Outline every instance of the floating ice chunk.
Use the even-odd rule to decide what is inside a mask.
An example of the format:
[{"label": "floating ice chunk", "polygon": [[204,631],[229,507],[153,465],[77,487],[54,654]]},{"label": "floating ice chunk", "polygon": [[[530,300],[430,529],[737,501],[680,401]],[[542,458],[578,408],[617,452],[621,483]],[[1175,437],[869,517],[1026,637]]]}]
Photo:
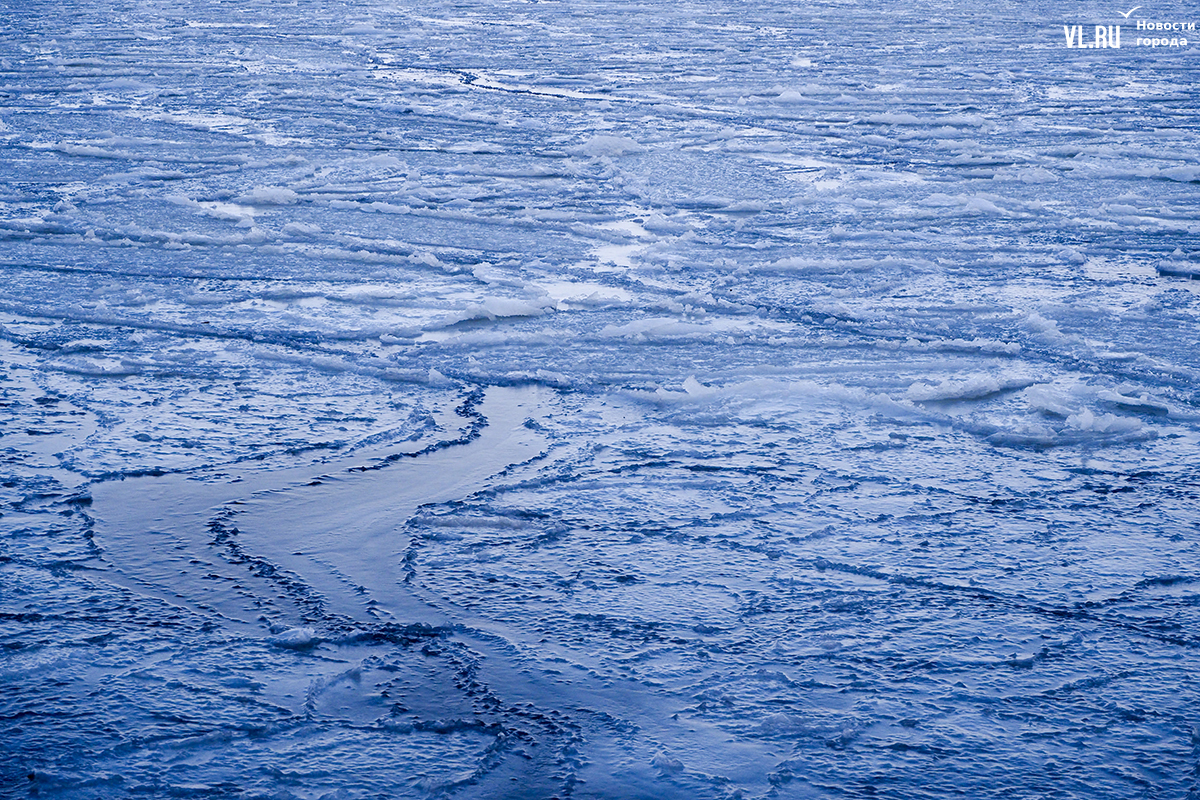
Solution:
[{"label": "floating ice chunk", "polygon": [[1076,409],[1069,405],[1070,400],[1048,385],[1041,384],[1028,387],[1024,393],[1024,397],[1032,409],[1036,411],[1064,418],[1068,417],[1075,413]]},{"label": "floating ice chunk", "polygon": [[294,190],[283,187],[257,187],[249,193],[238,198],[238,202],[254,205],[288,205],[296,203],[300,197]]},{"label": "floating ice chunk", "polygon": [[985,213],[1003,215],[1011,213],[997,205],[992,201],[982,196],[975,196],[966,202],[964,206],[965,210],[980,213]]},{"label": "floating ice chunk", "polygon": [[683,388],[689,395],[698,396],[702,396],[714,394],[717,390],[703,385],[693,376],[688,377],[683,383]]},{"label": "floating ice chunk", "polygon": [[596,135],[584,144],[569,150],[570,154],[596,158],[601,157],[618,157],[623,155],[640,153],[646,151],[643,146],[631,138],[611,135]]},{"label": "floating ice chunk", "polygon": [[106,91],[157,91],[157,87],[139,80],[127,77],[120,77],[104,82],[98,85],[98,89]]},{"label": "floating ice chunk", "polygon": [[861,137],[863,142],[880,146],[889,147],[898,146],[898,140],[874,134],[869,134]]},{"label": "floating ice chunk", "polygon": [[1077,264],[1083,264],[1087,262],[1087,257],[1078,250],[1072,247],[1064,247],[1057,250],[1055,254],[1057,258],[1059,258],[1068,263]]},{"label": "floating ice chunk", "polygon": [[446,268],[446,266],[434,253],[427,251],[421,251],[413,255],[408,259],[416,263],[420,263],[432,266]]},{"label": "floating ice chunk", "polygon": [[784,103],[798,103],[811,102],[811,98],[807,97],[800,92],[795,90],[790,89],[782,92],[776,98],[777,102]]},{"label": "floating ice chunk", "polygon": [[1082,431],[1089,431],[1099,433],[1127,433],[1140,430],[1143,426],[1142,421],[1128,417],[1122,417],[1112,414],[1105,414],[1098,416],[1088,409],[1084,409],[1081,413],[1070,415],[1066,421],[1069,426]]},{"label": "floating ice chunk", "polygon": [[291,222],[283,226],[281,233],[286,237],[293,239],[303,239],[308,240],[315,239],[321,232],[321,228],[315,225],[296,222]]},{"label": "floating ice chunk", "polygon": [[624,325],[606,325],[599,333],[600,337],[624,338],[654,336],[674,337],[679,336],[689,336],[704,333],[708,333],[712,331],[710,326],[684,322],[674,318],[666,317],[655,317],[631,322]]},{"label": "floating ice chunk", "polygon": [[858,272],[869,272],[882,265],[886,266],[891,262],[887,259],[834,259],[818,257],[790,256],[766,264],[756,265],[755,269],[786,272],[797,271],[824,274],[844,274]]},{"label": "floating ice chunk", "polygon": [[1020,343],[988,339],[977,337],[971,340],[961,339],[935,339],[925,343],[911,338],[902,346],[906,348],[951,352],[972,352],[989,353],[1013,356],[1018,355],[1022,349]]},{"label": "floating ice chunk", "polygon": [[925,412],[910,404],[902,403],[889,396],[839,384],[822,385],[812,381],[782,381],[769,378],[758,378],[721,386],[705,386],[692,376],[683,383],[683,391],[659,388],[652,392],[632,392],[631,396],[649,401],[660,406],[674,406],[680,408],[718,407],[748,417],[793,415],[798,403],[810,408],[815,402],[834,406],[873,410],[898,418],[908,419],[927,416]]},{"label": "floating ice chunk", "polygon": [[768,736],[779,735],[790,735],[812,733],[812,727],[801,716],[779,712],[765,716],[760,724],[761,731]]},{"label": "floating ice chunk", "polygon": [[910,113],[889,112],[885,113],[877,114],[867,117],[868,122],[880,124],[905,125],[919,125],[923,122],[917,117]]},{"label": "floating ice chunk", "polygon": [[709,194],[691,197],[677,201],[677,205],[682,208],[697,209],[723,209],[732,205],[736,202],[732,197],[720,195],[713,195]]},{"label": "floating ice chunk", "polygon": [[750,215],[760,213],[766,210],[767,206],[763,203],[759,201],[741,201],[728,204],[723,210],[725,213]]},{"label": "floating ice chunk", "polygon": [[505,152],[504,146],[488,142],[480,141],[472,141],[455,144],[442,148],[447,152],[465,154],[499,154]]},{"label": "floating ice chunk", "polygon": [[403,168],[407,165],[397,157],[388,155],[375,155],[365,159],[365,163],[376,167],[395,168]]},{"label": "floating ice chunk", "polygon": [[6,680],[30,676],[43,675],[68,662],[71,657],[70,651],[55,647],[48,647],[44,649],[38,649],[9,655],[0,661],[0,676]]},{"label": "floating ice chunk", "polygon": [[610,304],[624,304],[632,301],[632,294],[623,288],[607,286],[599,283],[568,281],[542,281],[531,287],[545,292],[546,296],[552,300],[557,308],[564,311],[575,305],[588,306],[596,306]]},{"label": "floating ice chunk", "polygon": [[564,387],[571,387],[573,383],[572,379],[566,374],[559,372],[545,370],[540,368],[533,373],[538,379],[556,385]]},{"label": "floating ice chunk", "polygon": [[1050,447],[1063,442],[1058,434],[1052,427],[1036,423],[1024,422],[1016,425],[1013,429],[998,431],[987,436],[986,440],[992,444],[1004,446],[1029,447]]},{"label": "floating ice chunk", "polygon": [[672,774],[679,773],[684,770],[684,764],[677,759],[671,757],[664,753],[658,752],[651,760],[651,766],[665,773]]},{"label": "floating ice chunk", "polygon": [[75,353],[102,352],[110,348],[110,343],[99,339],[87,338],[81,339],[75,339],[64,343],[59,347],[59,352],[64,354]]},{"label": "floating ice chunk", "polygon": [[638,244],[627,245],[613,244],[594,248],[594,252],[600,264],[609,264],[620,267],[634,268],[633,256],[645,248]]},{"label": "floating ice chunk", "polygon": [[1173,409],[1165,403],[1152,399],[1145,391],[1138,397],[1131,397],[1116,391],[1102,390],[1097,393],[1098,398],[1122,407],[1155,414],[1170,415]]},{"label": "floating ice chunk", "polygon": [[1004,216],[1012,216],[1018,213],[1000,206],[996,201],[1004,199],[993,195],[982,194],[968,195],[964,194],[956,195],[950,195],[940,192],[935,192],[923,199],[920,205],[936,208],[950,208],[957,207],[968,213],[981,214],[992,214]]},{"label": "floating ice chunk", "polygon": [[464,310],[450,315],[439,323],[443,326],[447,326],[470,320],[480,319],[493,321],[499,318],[518,317],[532,317],[544,315],[546,306],[512,298],[489,298],[480,303],[472,305]]},{"label": "floating ice chunk", "polygon": [[136,169],[103,175],[100,179],[107,182],[127,182],[131,183],[142,182],[156,182],[178,180],[187,177],[185,173],[175,170],[165,170],[152,167],[144,167]]},{"label": "floating ice chunk", "polygon": [[1002,392],[1029,387],[1036,382],[1027,376],[1005,376],[978,375],[962,380],[952,379],[944,380],[935,386],[924,383],[916,383],[910,386],[904,395],[907,399],[919,402],[957,400],[973,400],[982,399]]},{"label": "floating ice chunk", "polygon": [[641,226],[649,232],[667,234],[682,234],[691,229],[690,225],[686,223],[670,219],[660,213],[656,212],[646,216]]},{"label": "floating ice chunk", "polygon": [[1032,334],[1036,339],[1046,342],[1060,342],[1068,337],[1059,330],[1057,321],[1044,317],[1037,312],[1033,312],[1021,322],[1021,327]]},{"label": "floating ice chunk", "polygon": [[1163,177],[1172,180],[1182,182],[1200,182],[1200,166],[1190,165],[1163,169],[1158,173]]},{"label": "floating ice chunk", "polygon": [[1058,177],[1053,173],[1041,167],[1033,167],[1020,170],[1016,173],[1015,178],[1023,183],[1030,184],[1039,184],[1057,181]]},{"label": "floating ice chunk", "polygon": [[302,651],[310,650],[320,644],[321,640],[314,629],[307,627],[300,627],[287,630],[271,638],[270,642],[276,646],[287,649]]}]

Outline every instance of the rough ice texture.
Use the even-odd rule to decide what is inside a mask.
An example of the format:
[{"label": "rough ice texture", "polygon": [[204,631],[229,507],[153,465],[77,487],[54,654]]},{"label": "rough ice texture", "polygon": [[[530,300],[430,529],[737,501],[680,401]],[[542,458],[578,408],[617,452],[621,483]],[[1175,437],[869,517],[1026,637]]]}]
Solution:
[{"label": "rough ice texture", "polygon": [[[12,796],[312,798],[1196,798],[1197,778],[1200,353],[1197,346],[1200,209],[1195,49],[1138,48],[1130,32],[1140,15],[1183,19],[1180,8],[1079,11],[1038,3],[723,3],[473,2],[233,2],[10,3],[0,35],[0,783]],[[1062,24],[1123,24],[1122,49],[1065,48]]]}]

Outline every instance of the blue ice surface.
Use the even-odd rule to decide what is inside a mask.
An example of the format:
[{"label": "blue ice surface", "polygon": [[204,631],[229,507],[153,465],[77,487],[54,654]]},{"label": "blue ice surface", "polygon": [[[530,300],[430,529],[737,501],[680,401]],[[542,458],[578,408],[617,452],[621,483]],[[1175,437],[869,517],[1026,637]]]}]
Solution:
[{"label": "blue ice surface", "polygon": [[[0,13],[0,778],[11,795],[62,798],[1195,798],[1200,792],[1198,297],[1200,185],[1197,43],[1141,45],[1137,24],[1200,22],[1195,7],[1028,3],[680,2],[219,2],[27,2]],[[1076,47],[1098,26],[1122,26],[1121,48]]]}]

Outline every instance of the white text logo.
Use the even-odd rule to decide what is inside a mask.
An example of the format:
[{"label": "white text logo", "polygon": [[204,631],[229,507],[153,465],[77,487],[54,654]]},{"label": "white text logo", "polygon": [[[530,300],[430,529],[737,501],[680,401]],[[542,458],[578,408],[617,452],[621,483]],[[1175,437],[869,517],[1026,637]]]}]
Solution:
[{"label": "white text logo", "polygon": [[1093,42],[1083,43],[1084,31],[1083,25],[1068,26],[1064,25],[1064,30],[1067,48],[1120,48],[1121,26],[1095,26]]},{"label": "white text logo", "polygon": [[[1188,38],[1179,34],[1194,33],[1196,29],[1196,22],[1165,22],[1153,20],[1137,19],[1136,24],[1137,35],[1133,42],[1136,47],[1188,47]],[[1121,48],[1122,25],[1095,25],[1093,30],[1086,30],[1092,26],[1065,24],[1063,28],[1066,47],[1072,49],[1100,49]],[[1132,22],[1129,17],[1143,6],[1136,6],[1126,11],[1117,12],[1127,23]],[[1090,41],[1084,40],[1088,32],[1092,34]],[[1126,44],[1130,41],[1127,35]]]},{"label": "white text logo", "polygon": [[1163,47],[1186,47],[1189,42],[1186,38],[1169,34],[1177,34],[1183,32],[1194,32],[1196,28],[1196,22],[1168,22],[1148,21],[1138,19],[1135,30],[1149,32],[1162,33],[1163,35],[1149,38],[1137,37],[1134,43],[1138,46]]}]

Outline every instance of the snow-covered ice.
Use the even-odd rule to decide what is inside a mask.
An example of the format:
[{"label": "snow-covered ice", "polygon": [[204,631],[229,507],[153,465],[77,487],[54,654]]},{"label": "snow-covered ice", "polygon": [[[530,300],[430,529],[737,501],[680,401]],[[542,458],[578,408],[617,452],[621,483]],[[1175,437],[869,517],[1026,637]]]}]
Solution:
[{"label": "snow-covered ice", "polygon": [[[1200,795],[1200,283],[1200,114],[1196,46],[1138,46],[1136,21],[1200,23],[1196,6],[1020,3],[692,2],[412,2],[29,1],[0,13],[0,780],[12,796],[312,798],[1193,798]],[[1123,25],[1121,48],[1067,47],[1063,26]]]}]

